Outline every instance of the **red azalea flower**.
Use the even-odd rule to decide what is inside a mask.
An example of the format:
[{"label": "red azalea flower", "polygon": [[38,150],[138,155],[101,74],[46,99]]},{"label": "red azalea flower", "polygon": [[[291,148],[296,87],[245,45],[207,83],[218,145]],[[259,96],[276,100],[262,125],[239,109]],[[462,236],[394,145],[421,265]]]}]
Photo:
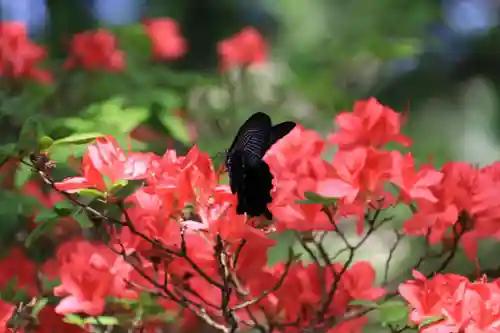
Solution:
[{"label": "red azalea flower", "polygon": [[352,149],[358,146],[372,146],[376,148],[380,147],[390,142],[396,142],[408,147],[411,143],[411,139],[400,133],[402,119],[402,115],[396,112],[388,107],[381,104],[374,98],[367,99],[369,100],[356,101],[354,105],[353,112],[342,112],[336,116],[336,122],[340,129],[336,132],[330,135],[328,139],[331,142],[338,145],[340,149]]},{"label": "red azalea flower", "polygon": [[268,59],[268,46],[262,35],[253,27],[246,27],[234,36],[219,43],[217,47],[220,58],[220,65],[222,72],[233,67],[243,67],[262,63]]},{"label": "red azalea flower", "polygon": [[8,332],[8,323],[14,313],[15,309],[16,311],[16,306],[12,304],[7,303],[2,300],[0,300],[0,333]]},{"label": "red azalea flower", "polygon": [[30,41],[27,35],[27,31],[25,26],[22,22],[6,21],[0,21],[0,76],[4,76],[15,79],[22,78],[27,78],[35,80],[42,83],[48,83],[52,81],[52,77],[50,73],[38,68],[38,64],[46,58],[47,54],[44,48]]},{"label": "red azalea flower", "polygon": [[88,151],[84,156],[82,162],[83,175],[78,177],[69,177],[55,184],[57,189],[71,193],[77,192],[83,189],[90,188],[96,189],[104,193],[110,190],[114,185],[123,180],[136,180],[145,179],[148,175],[148,169],[153,155],[149,153],[131,153],[126,156],[122,149],[114,138],[110,136],[97,138],[95,143],[88,146]]},{"label": "red azalea flower", "polygon": [[83,32],[74,36],[71,45],[69,58],[65,63],[65,68],[70,69],[77,67],[81,67],[88,70],[105,70],[113,72],[122,71],[125,67],[125,53],[117,48],[117,44],[116,37],[108,31],[101,29]]},{"label": "red azalea flower", "polygon": [[17,279],[16,290],[25,290],[29,296],[35,296],[38,294],[37,275],[37,268],[34,262],[28,258],[21,248],[17,247],[13,247],[0,262],[0,269],[2,273],[0,276],[0,288],[4,288],[12,279]]},{"label": "red azalea flower", "polygon": [[393,168],[392,169],[391,181],[400,188],[406,198],[413,199],[423,199],[433,202],[437,202],[438,199],[434,196],[430,187],[438,185],[443,178],[443,174],[433,169],[429,166],[426,166],[415,172],[415,163],[412,154],[410,153],[403,155],[399,152],[395,151],[391,152]]},{"label": "red azalea flower", "polygon": [[439,274],[430,279],[415,271],[413,275],[415,279],[405,282],[399,286],[399,293],[412,306],[410,320],[416,324],[420,324],[429,319],[435,319],[420,330],[425,333],[464,332],[486,332],[490,333],[497,332],[500,328],[500,289],[499,280],[489,283],[481,279],[475,282],[470,282],[465,277],[453,274]]},{"label": "red azalea flower", "polygon": [[84,240],[65,242],[57,251],[57,257],[61,284],[54,288],[54,295],[63,297],[55,309],[58,314],[67,314],[81,312],[94,316],[102,314],[108,296],[128,298],[136,297],[136,293],[125,288],[125,281],[134,268],[124,262],[123,258],[110,251],[108,247],[103,244],[94,244]]},{"label": "red azalea flower", "polygon": [[152,42],[153,52],[154,57],[159,60],[175,60],[180,58],[186,54],[187,50],[187,42],[181,34],[179,26],[175,20],[168,18],[158,18],[156,19],[149,19],[144,22],[145,30]]}]

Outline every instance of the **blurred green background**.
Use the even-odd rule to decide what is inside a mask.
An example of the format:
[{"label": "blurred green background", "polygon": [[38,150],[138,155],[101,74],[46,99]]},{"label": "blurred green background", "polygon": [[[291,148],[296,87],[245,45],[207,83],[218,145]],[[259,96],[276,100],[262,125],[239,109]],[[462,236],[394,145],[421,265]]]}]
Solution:
[{"label": "blurred green background", "polygon": [[[437,168],[448,160],[463,160],[484,165],[497,160],[500,155],[500,114],[497,109],[500,86],[500,29],[497,24],[500,5],[498,0],[423,0],[417,1],[373,0],[148,0],[57,1],[53,0],[0,0],[0,19],[22,19],[30,26],[30,33],[36,41],[48,47],[50,55],[47,65],[61,80],[50,86],[31,84],[21,91],[0,90],[0,144],[4,145],[14,141],[23,123],[32,115],[42,119],[49,134],[55,138],[81,132],[101,132],[114,135],[125,148],[129,142],[132,148],[162,153],[169,144],[182,153],[195,143],[213,156],[227,148],[238,127],[253,111],[262,110],[270,114],[274,121],[293,119],[326,135],[332,129],[335,113],[351,109],[355,100],[372,96],[399,111],[409,111],[409,118],[404,131],[416,140],[411,150],[419,161],[433,160]],[[66,56],[65,41],[74,33],[105,26],[119,37],[119,47],[127,52],[127,68],[125,73],[117,74],[80,72],[66,79],[60,67]],[[244,85],[236,72],[221,76],[218,71],[217,43],[249,25],[257,27],[271,44],[271,57],[266,65],[251,70]],[[176,19],[189,43],[189,53],[179,61],[164,63],[150,62],[150,44],[140,25],[143,18],[166,16]],[[389,229],[380,231],[360,252],[361,257],[383,264],[393,235]],[[82,155],[84,147],[56,151],[52,157],[61,165],[56,171],[62,176],[73,172],[65,163],[68,157]],[[17,211],[0,206],[3,239],[10,239],[15,230],[6,226]],[[160,135],[151,140],[128,140],[129,133],[141,126]],[[497,246],[484,244],[481,265],[495,266]],[[473,265],[461,257],[454,261],[453,269],[461,273],[472,273]],[[401,249],[401,271],[407,270],[414,261]],[[28,172],[17,172],[14,185],[19,189],[27,180]],[[396,212],[400,224],[407,211]],[[407,251],[418,244],[409,243],[404,246]]]},{"label": "blurred green background", "polygon": [[[424,0],[412,3],[389,0],[371,1],[299,0],[209,0],[201,2],[194,0],[105,0],[79,1],[23,0],[0,2],[0,18],[22,20],[28,23],[32,37],[49,47],[50,55],[49,66],[58,72],[58,66],[65,56],[69,38],[75,33],[98,27],[107,27],[118,34],[121,48],[127,51],[127,72],[123,75],[101,74],[76,76],[63,83],[66,97],[44,103],[43,113],[49,117],[65,118],[62,126],[79,131],[104,123],[109,130],[117,126],[116,133],[125,133],[144,121],[164,133],[175,131],[175,137],[186,146],[190,145],[178,122],[172,124],[171,110],[182,109],[194,124],[200,137],[211,138],[199,142],[203,148],[213,154],[222,150],[228,143],[236,128],[251,110],[240,106],[236,110],[230,106],[226,79],[217,75],[217,42],[232,35],[247,25],[256,26],[272,44],[272,57],[266,66],[253,71],[252,107],[263,109],[273,114],[276,119],[293,118],[312,128],[325,132],[331,130],[333,117],[337,112],[351,108],[354,100],[374,96],[399,111],[410,110],[410,119],[406,130],[417,139],[413,149],[420,159],[432,154],[438,164],[452,157],[486,164],[497,156],[498,120],[496,105],[499,80],[498,47],[499,32],[497,25],[499,2],[494,0]],[[139,25],[144,17],[174,17],[181,25],[182,33],[188,40],[190,52],[180,61],[162,64],[148,62],[150,54],[149,45]],[[47,97],[47,88],[33,87],[22,96],[10,96],[2,90],[2,140],[9,140],[9,135],[30,114],[42,112],[35,100]],[[88,115],[89,121],[74,120]],[[123,113],[129,114],[124,125]]]}]

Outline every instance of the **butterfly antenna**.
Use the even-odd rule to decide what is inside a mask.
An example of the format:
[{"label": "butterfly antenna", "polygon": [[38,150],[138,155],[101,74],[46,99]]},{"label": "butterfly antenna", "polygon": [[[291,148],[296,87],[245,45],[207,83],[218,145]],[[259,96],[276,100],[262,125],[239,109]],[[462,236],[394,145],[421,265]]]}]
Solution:
[{"label": "butterfly antenna", "polygon": [[224,135],[224,132],[223,127],[222,127],[219,119],[216,119],[215,122],[216,127],[220,134],[223,135]]},{"label": "butterfly antenna", "polygon": [[222,155],[227,155],[227,150],[224,150],[224,151],[216,153],[212,158],[211,156],[212,161],[214,162]]}]

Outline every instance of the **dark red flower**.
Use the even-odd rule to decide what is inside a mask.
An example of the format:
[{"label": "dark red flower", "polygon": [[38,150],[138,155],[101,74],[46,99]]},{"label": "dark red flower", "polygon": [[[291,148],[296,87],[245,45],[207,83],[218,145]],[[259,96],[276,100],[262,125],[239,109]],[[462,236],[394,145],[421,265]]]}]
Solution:
[{"label": "dark red flower", "polygon": [[0,262],[0,269],[3,273],[0,276],[0,288],[4,288],[12,279],[18,280],[15,286],[16,290],[25,290],[30,296],[34,296],[38,294],[37,277],[37,268],[34,262],[28,258],[21,248],[14,246]]}]

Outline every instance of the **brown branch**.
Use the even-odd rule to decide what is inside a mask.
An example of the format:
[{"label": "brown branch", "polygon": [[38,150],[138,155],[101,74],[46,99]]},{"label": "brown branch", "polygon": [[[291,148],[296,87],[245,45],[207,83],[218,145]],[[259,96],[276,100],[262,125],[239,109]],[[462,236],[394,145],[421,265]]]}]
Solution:
[{"label": "brown branch", "polygon": [[210,283],[222,290],[223,285],[213,279],[196,264],[187,254],[182,251],[178,252],[168,248],[161,243],[158,239],[152,239],[136,229],[127,212],[123,204],[119,204],[119,207],[126,218],[125,222],[109,217],[86,204],[82,202],[74,195],[65,191],[59,190],[55,185],[56,182],[43,170],[41,170],[35,166],[21,159],[21,163],[22,163],[32,168],[33,171],[39,174],[43,181],[50,186],[55,191],[61,194],[66,198],[92,215],[98,218],[106,221],[112,224],[122,226],[128,227],[130,231],[152,245],[153,247],[157,247],[169,254],[185,259],[194,270]]},{"label": "brown branch", "polygon": [[239,304],[230,308],[234,311],[248,307],[259,302],[269,295],[277,291],[283,284],[288,274],[290,268],[294,260],[293,255],[290,255],[285,266],[284,270],[277,283],[269,290],[262,292],[262,294],[257,297]]},{"label": "brown branch", "polygon": [[396,250],[398,247],[401,241],[404,237],[404,235],[395,230],[394,231],[394,232],[396,236],[396,240],[392,246],[389,251],[388,257],[385,263],[384,273],[384,277],[382,285],[384,286],[387,285],[389,277],[390,267],[393,258]]}]

